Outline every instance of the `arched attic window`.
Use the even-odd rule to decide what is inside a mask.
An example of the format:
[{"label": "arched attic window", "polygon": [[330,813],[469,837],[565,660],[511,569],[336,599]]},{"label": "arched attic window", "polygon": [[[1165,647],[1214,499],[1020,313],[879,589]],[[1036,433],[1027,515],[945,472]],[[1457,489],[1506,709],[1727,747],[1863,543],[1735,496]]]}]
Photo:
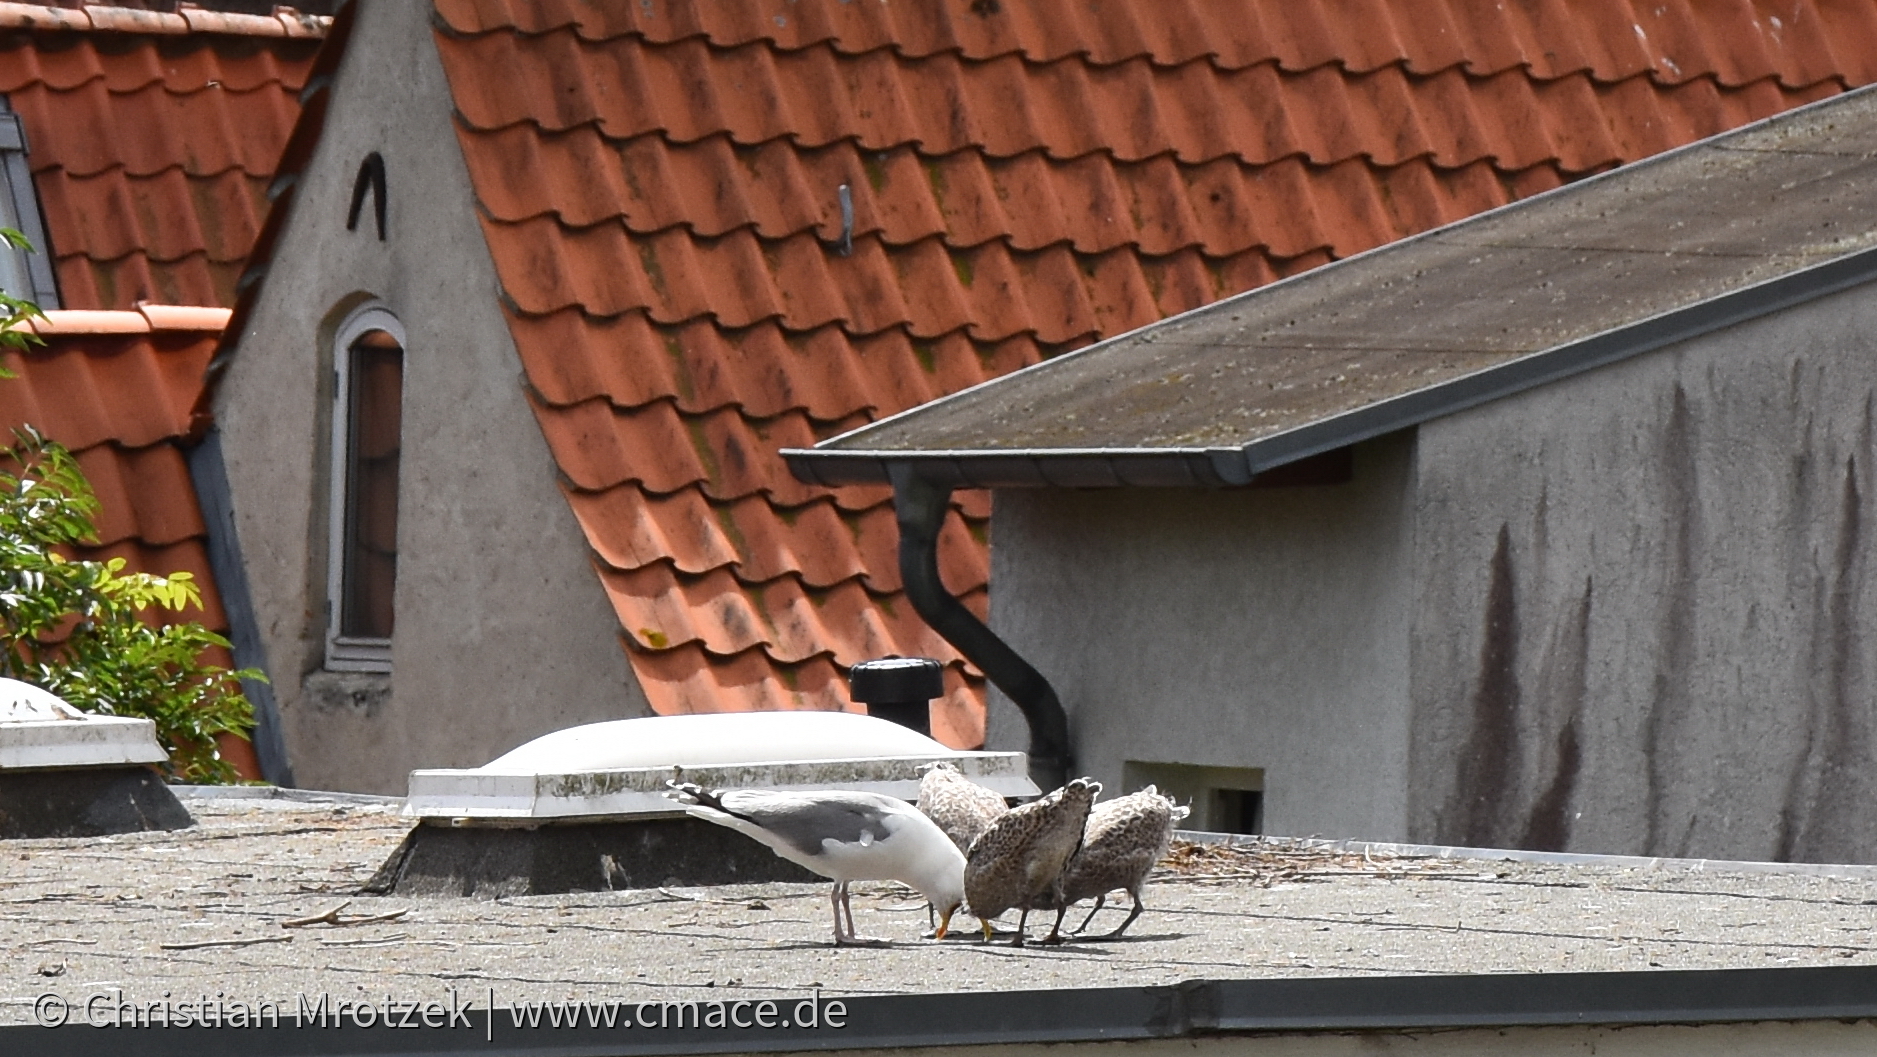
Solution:
[{"label": "arched attic window", "polygon": [[355,311],[338,330],[334,350],[334,402],[333,413],[326,667],[333,670],[389,672],[394,621],[397,553],[397,521],[404,330],[394,315],[375,303]]}]

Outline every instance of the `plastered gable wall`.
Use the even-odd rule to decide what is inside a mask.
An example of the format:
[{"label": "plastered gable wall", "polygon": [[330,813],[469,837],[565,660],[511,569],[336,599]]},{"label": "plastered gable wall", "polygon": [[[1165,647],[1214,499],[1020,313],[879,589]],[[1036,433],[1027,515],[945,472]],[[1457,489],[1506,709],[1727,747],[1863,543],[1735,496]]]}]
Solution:
[{"label": "plastered gable wall", "polygon": [[[296,191],[293,212],[217,400],[239,533],[296,780],[301,786],[402,794],[411,768],[478,765],[533,736],[574,723],[649,714],[619,642],[618,630],[524,394],[520,362],[497,304],[498,289],[451,124],[451,105],[423,2],[366,0],[339,72],[323,137]],[[322,673],[332,329],[365,294],[383,300],[407,329],[399,510],[397,620],[391,678]],[[388,239],[378,242],[368,202],[356,232],[344,227],[359,162],[371,151],[381,152],[387,167]]]},{"label": "plastered gable wall", "polygon": [[1877,597],[1871,584],[1873,388],[1877,383],[1877,304],[1865,286],[1422,426],[1417,452],[1411,832],[1414,840],[1656,855],[1845,862],[1877,857],[1872,684],[1877,648]]},{"label": "plastered gable wall", "polygon": [[[1357,447],[1355,479],[1342,485],[1277,489],[1008,489],[995,495],[992,555],[992,627],[1052,682],[1069,715],[1077,772],[1093,775],[1118,794],[1126,760],[1265,769],[1264,826],[1270,833],[1400,840],[1406,837],[1409,600],[1406,526],[1412,437],[1401,434]],[[1021,719],[1012,724],[1008,701],[993,701],[992,747],[1022,746]]]}]

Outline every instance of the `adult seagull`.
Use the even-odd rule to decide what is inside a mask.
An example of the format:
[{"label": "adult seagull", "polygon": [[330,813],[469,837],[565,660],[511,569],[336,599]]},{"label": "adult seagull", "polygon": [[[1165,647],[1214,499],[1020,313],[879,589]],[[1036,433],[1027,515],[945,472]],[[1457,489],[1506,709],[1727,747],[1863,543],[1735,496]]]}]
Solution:
[{"label": "adult seagull", "polygon": [[919,890],[941,914],[935,937],[943,938],[953,915],[963,902],[965,857],[943,831],[911,805],[890,796],[860,791],[789,792],[758,790],[705,790],[696,784],[671,782],[668,796],[684,805],[687,813],[736,830],[770,847],[777,855],[833,880],[834,945],[883,942],[856,935],[847,885],[855,880],[896,880]]}]

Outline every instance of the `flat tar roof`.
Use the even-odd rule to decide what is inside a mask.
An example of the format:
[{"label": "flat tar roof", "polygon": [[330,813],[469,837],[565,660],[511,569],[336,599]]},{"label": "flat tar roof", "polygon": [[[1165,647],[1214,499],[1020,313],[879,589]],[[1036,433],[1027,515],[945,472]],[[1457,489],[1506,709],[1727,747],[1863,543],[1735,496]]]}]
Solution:
[{"label": "flat tar roof", "polygon": [[[330,1001],[456,1002],[508,1010],[532,1003],[843,1000],[883,1017],[873,995],[925,1009],[952,1042],[1076,1037],[1072,1027],[1024,1020],[1086,1007],[1082,1037],[1121,1037],[1103,1019],[1148,1014],[1198,986],[1208,1007],[1249,1002],[1241,1014],[1334,1024],[1356,1016],[1534,1023],[1661,1016],[1664,1001],[1688,1019],[1749,1019],[1739,1002],[1792,1019],[1819,1002],[1826,1015],[1877,1016],[1877,870],[1850,868],[1831,876],[1592,859],[1559,863],[1432,857],[1274,841],[1239,847],[1182,844],[1147,889],[1147,911],[1123,940],[1082,939],[1057,948],[984,945],[966,925],[960,938],[929,942],[923,901],[891,884],[857,885],[854,904],[859,931],[890,938],[888,947],[831,950],[827,886],[794,884],[606,892],[490,900],[353,896],[409,829],[393,803],[189,800],[200,825],[187,831],[0,843],[4,965],[0,1041],[26,1040],[43,995],[56,995],[79,1019],[92,995],[109,995],[105,1007],[220,996],[223,1003]],[[1026,999],[967,1039],[956,1001],[987,1011],[1032,990],[1056,998]],[[1674,970],[1803,968],[1814,976],[1693,974]],[[1277,986],[1292,988],[1284,1013],[1255,996]],[[42,1038],[78,1039],[90,1054],[106,1035],[56,1033]],[[345,904],[332,919],[285,929],[283,922],[317,917]],[[1112,929],[1121,913],[1106,910],[1092,931]],[[814,1045],[862,1045],[858,1034]]]},{"label": "flat tar roof", "polygon": [[885,480],[887,465],[904,462],[935,481],[965,486],[1243,483],[1265,469],[1445,414],[1865,281],[1877,274],[1877,94],[1868,88],[1836,97],[1201,308],[939,400],[785,456],[798,477],[825,483]]}]

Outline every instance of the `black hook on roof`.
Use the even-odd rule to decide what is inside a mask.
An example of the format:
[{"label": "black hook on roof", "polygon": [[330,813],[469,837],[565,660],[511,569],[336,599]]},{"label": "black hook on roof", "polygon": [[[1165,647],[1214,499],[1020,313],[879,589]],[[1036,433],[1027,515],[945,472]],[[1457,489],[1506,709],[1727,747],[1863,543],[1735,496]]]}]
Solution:
[{"label": "black hook on roof", "polygon": [[348,231],[356,230],[363,201],[368,188],[372,193],[378,241],[386,241],[386,175],[385,164],[380,153],[375,151],[368,154],[361,162],[353,188],[346,226]]}]

